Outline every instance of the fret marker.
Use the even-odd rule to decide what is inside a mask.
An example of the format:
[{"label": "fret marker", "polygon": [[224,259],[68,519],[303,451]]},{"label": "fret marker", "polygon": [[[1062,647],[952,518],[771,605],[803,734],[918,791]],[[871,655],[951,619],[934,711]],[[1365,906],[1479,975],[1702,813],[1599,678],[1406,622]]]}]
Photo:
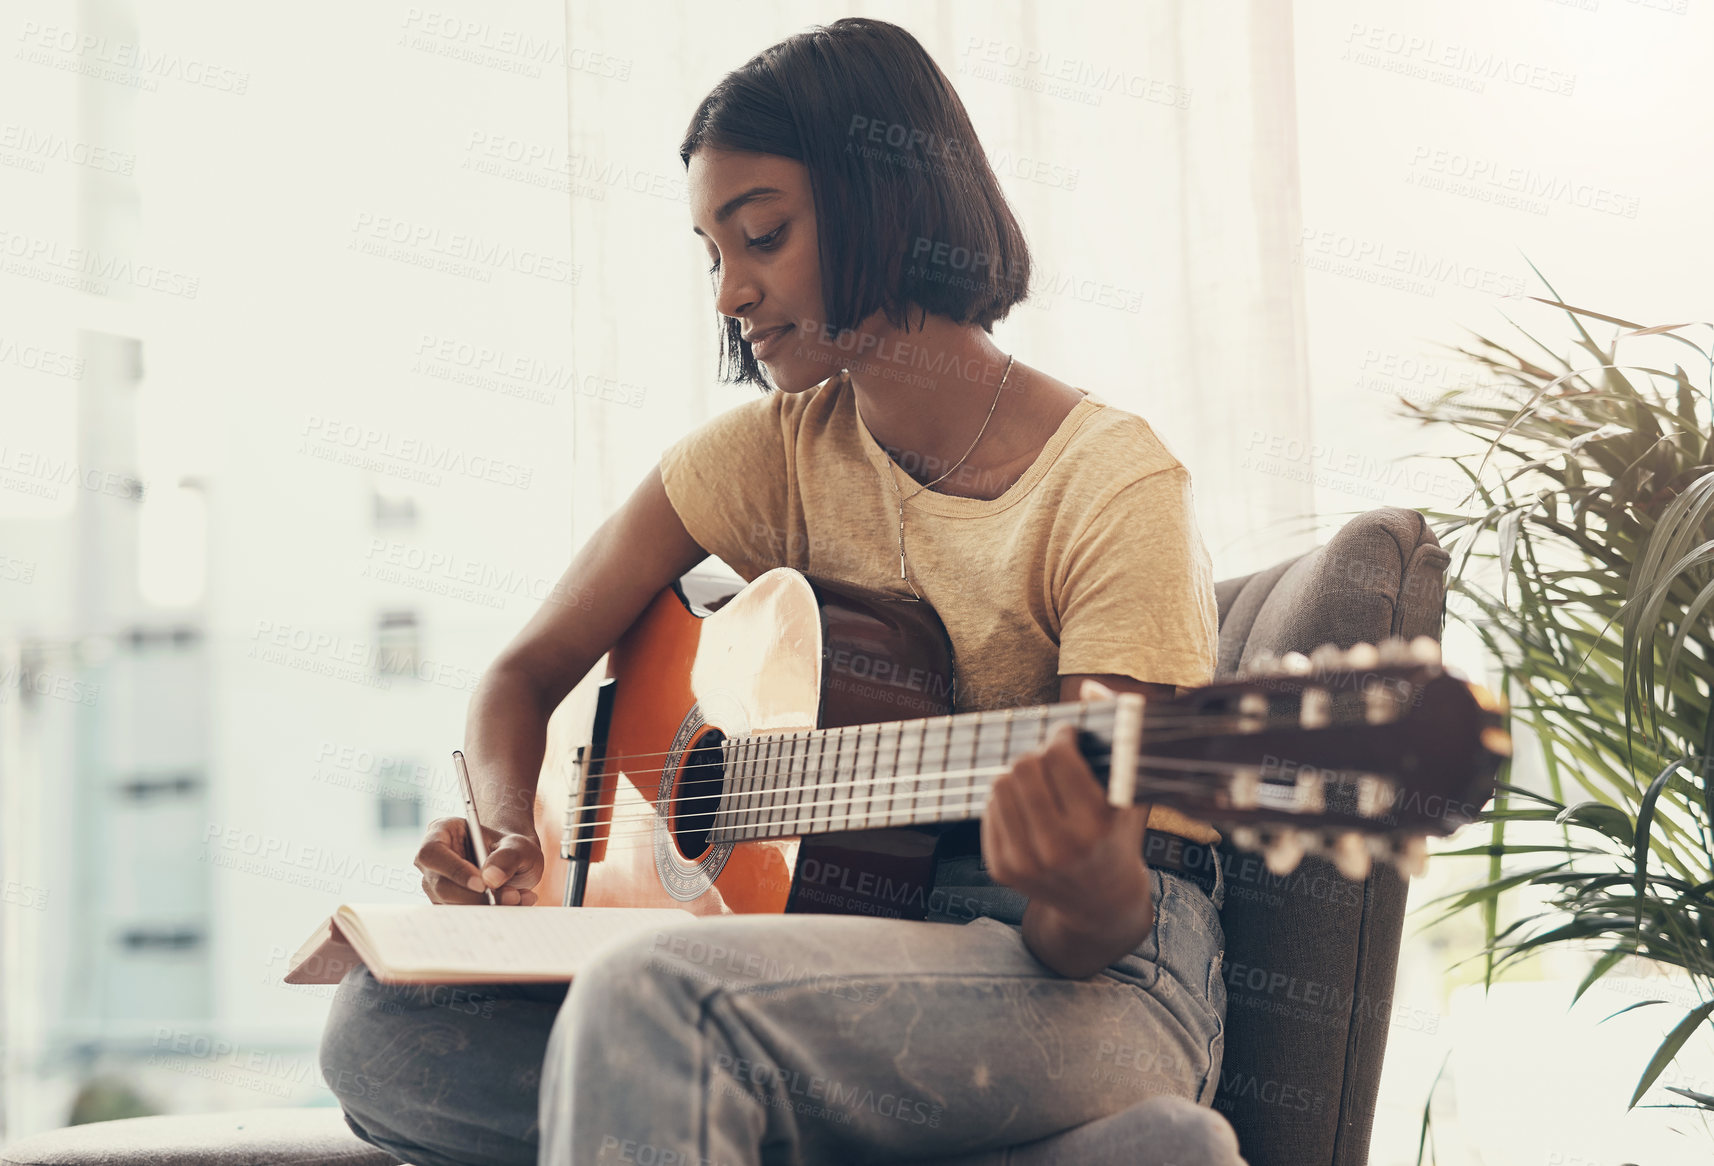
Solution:
[{"label": "fret marker", "polygon": [[1141,745],[1145,699],[1142,694],[1133,692],[1116,693],[1108,790],[1109,804],[1121,807],[1133,805],[1135,801],[1137,768]]}]

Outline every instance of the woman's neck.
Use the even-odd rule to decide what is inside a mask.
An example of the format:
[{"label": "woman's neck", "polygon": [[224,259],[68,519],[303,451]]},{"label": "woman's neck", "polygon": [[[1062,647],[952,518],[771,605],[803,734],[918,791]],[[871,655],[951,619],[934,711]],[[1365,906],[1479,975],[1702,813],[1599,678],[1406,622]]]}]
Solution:
[{"label": "woman's neck", "polygon": [[1000,496],[1030,465],[1081,396],[1075,390],[1010,358],[981,328],[951,324],[931,316],[925,329],[890,333],[872,349],[846,363],[861,419],[876,443],[919,483],[926,484],[946,473],[969,451],[961,466],[933,488],[938,493],[987,499]]}]

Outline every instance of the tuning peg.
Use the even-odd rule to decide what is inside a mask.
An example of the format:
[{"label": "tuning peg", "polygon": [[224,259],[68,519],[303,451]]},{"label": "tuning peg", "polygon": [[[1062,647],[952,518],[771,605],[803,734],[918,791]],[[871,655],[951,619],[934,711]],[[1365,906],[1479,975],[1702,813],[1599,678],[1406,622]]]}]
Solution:
[{"label": "tuning peg", "polygon": [[1356,813],[1365,818],[1377,818],[1389,809],[1394,799],[1394,785],[1390,779],[1374,774],[1360,774],[1356,781]]},{"label": "tuning peg", "polygon": [[1398,718],[1399,702],[1395,694],[1386,683],[1370,678],[1374,682],[1366,685],[1363,690],[1366,723],[1373,725],[1390,723]]},{"label": "tuning peg", "polygon": [[1259,769],[1253,766],[1237,767],[1232,772],[1228,788],[1228,795],[1234,808],[1242,810],[1254,809],[1260,802],[1261,779]]},{"label": "tuning peg", "polygon": [[1261,845],[1259,833],[1256,827],[1248,825],[1237,825],[1230,828],[1229,835],[1232,846],[1236,849],[1246,851],[1257,851]]},{"label": "tuning peg", "polygon": [[1335,643],[1328,642],[1317,646],[1311,652],[1308,657],[1310,662],[1315,668],[1325,671],[1334,669],[1340,666],[1344,655]]},{"label": "tuning peg", "polygon": [[1427,849],[1426,840],[1423,835],[1409,835],[1396,840],[1393,853],[1393,862],[1400,872],[1408,877],[1419,877],[1426,871]]},{"label": "tuning peg", "polygon": [[1297,675],[1305,674],[1313,670],[1309,658],[1302,653],[1295,651],[1289,651],[1279,658],[1279,669],[1286,674]]},{"label": "tuning peg", "polygon": [[1330,856],[1337,870],[1346,878],[1358,883],[1366,878],[1371,866],[1371,856],[1365,837],[1360,833],[1353,831],[1340,833],[1330,850]]},{"label": "tuning peg", "polygon": [[1510,757],[1512,750],[1511,736],[1503,729],[1496,726],[1485,726],[1479,734],[1479,740],[1483,747],[1500,757]]},{"label": "tuning peg", "polygon": [[1300,832],[1288,829],[1280,831],[1263,849],[1265,865],[1271,873],[1281,876],[1291,873],[1299,864],[1308,848]]},{"label": "tuning peg", "polygon": [[1482,684],[1475,682],[1467,682],[1468,689],[1472,697],[1480,708],[1489,712],[1503,713],[1507,710],[1505,701]]},{"label": "tuning peg", "polygon": [[1277,657],[1271,651],[1261,650],[1254,654],[1249,662],[1248,671],[1252,673],[1264,673],[1273,671],[1278,665]]},{"label": "tuning peg", "polygon": [[1317,686],[1309,686],[1302,691],[1299,701],[1299,726],[1306,729],[1317,729],[1326,727],[1331,721],[1332,698],[1328,689]]},{"label": "tuning peg", "polygon": [[1412,661],[1409,645],[1401,637],[1387,637],[1380,642],[1377,649],[1378,657],[1381,664],[1387,665],[1408,663]]},{"label": "tuning peg", "polygon": [[1437,665],[1441,664],[1441,645],[1433,637],[1423,634],[1415,637],[1410,641],[1408,646],[1411,657],[1418,663]]},{"label": "tuning peg", "polygon": [[1359,642],[1347,651],[1345,661],[1347,667],[1354,670],[1365,670],[1375,667],[1379,662],[1379,653],[1373,644],[1366,642]]},{"label": "tuning peg", "polygon": [[1238,703],[1238,730],[1245,733],[1259,731],[1265,727],[1269,710],[1269,700],[1265,694],[1257,692],[1246,692],[1240,696]]}]

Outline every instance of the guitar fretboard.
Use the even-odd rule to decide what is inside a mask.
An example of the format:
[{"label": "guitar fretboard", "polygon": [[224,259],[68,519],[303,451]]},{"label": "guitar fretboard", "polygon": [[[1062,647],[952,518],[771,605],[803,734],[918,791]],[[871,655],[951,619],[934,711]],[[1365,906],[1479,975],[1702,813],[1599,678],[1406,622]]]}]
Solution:
[{"label": "guitar fretboard", "polygon": [[717,842],[959,821],[980,817],[993,781],[1017,757],[1042,745],[1062,721],[1107,737],[1113,722],[1111,702],[1064,702],[1032,708],[985,711],[793,733],[730,737],[722,744],[726,779],[709,838]]}]

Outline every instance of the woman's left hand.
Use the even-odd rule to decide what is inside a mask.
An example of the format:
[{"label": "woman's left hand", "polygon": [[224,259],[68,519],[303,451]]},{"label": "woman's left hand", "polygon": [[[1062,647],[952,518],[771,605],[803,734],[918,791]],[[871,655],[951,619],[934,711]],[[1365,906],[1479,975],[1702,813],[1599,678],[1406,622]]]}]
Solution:
[{"label": "woman's left hand", "polygon": [[1141,850],[1150,808],[1146,805],[1119,808],[1110,804],[1091,767],[1078,750],[1074,725],[1060,724],[1042,747],[1015,758],[1008,771],[995,779],[981,824],[981,854],[991,877],[1051,909],[1065,925],[1082,932],[1099,933],[1118,923],[1125,931],[1150,904],[1150,878]]}]

